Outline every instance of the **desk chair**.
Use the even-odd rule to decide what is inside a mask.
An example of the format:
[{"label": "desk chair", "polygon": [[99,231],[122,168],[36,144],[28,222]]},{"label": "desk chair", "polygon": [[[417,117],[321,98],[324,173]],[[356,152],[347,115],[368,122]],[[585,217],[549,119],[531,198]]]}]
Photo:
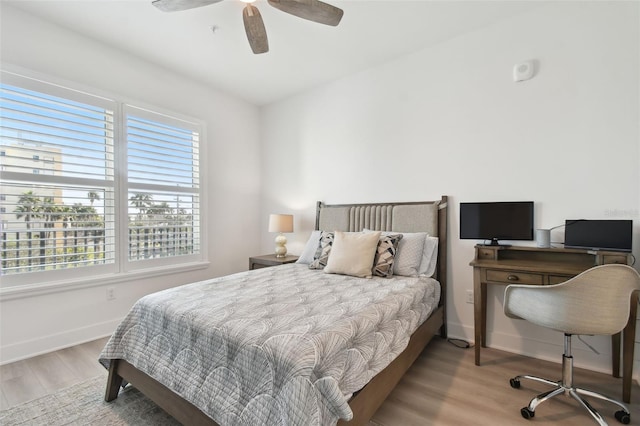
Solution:
[{"label": "desk chair", "polygon": [[573,358],[571,354],[571,335],[613,335],[621,331],[626,325],[629,318],[631,297],[634,291],[640,290],[640,276],[636,270],[626,265],[609,264],[592,268],[561,284],[544,286],[520,285],[510,285],[505,288],[504,311],[508,317],[522,319],[564,333],[564,352],[562,360],[562,380],[554,381],[535,376],[520,375],[510,379],[510,385],[514,388],[520,388],[520,379],[528,379],[551,385],[552,389],[533,398],[527,407],[521,409],[522,416],[526,419],[534,418],[536,407],[543,402],[558,395],[571,396],[581,404],[601,426],[607,424],[602,417],[581,395],[606,400],[618,406],[620,410],[615,413],[615,418],[623,424],[630,423],[630,413],[625,404],[602,394],[573,386]]}]

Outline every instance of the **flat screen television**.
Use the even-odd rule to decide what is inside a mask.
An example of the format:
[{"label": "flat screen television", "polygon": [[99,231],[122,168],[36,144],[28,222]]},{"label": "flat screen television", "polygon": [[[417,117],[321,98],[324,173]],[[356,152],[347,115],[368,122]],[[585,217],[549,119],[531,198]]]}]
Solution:
[{"label": "flat screen television", "polygon": [[491,241],[490,245],[500,245],[499,240],[533,240],[534,218],[534,203],[530,201],[522,201],[518,202],[484,202],[460,203],[460,238]]},{"label": "flat screen television", "polygon": [[606,250],[630,252],[632,249],[633,220],[565,220],[565,248],[584,248],[596,250]]}]

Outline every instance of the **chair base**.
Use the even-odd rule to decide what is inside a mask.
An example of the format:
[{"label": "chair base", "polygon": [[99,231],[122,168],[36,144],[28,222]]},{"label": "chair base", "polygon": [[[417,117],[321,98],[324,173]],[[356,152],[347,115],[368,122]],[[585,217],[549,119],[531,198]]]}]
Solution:
[{"label": "chair base", "polygon": [[615,413],[615,418],[621,423],[626,424],[630,424],[630,413],[625,404],[602,394],[588,390],[572,386],[568,386],[562,381],[554,381],[536,376],[526,375],[519,375],[509,380],[512,388],[520,388],[520,379],[526,379],[548,384],[554,388],[538,395],[531,400],[528,406],[521,409],[522,416],[527,419],[533,418],[538,405],[558,395],[565,395],[570,396],[580,403],[591,415],[600,426],[606,426],[608,425],[603,418],[581,395],[583,395],[607,401],[617,406],[621,409]]}]

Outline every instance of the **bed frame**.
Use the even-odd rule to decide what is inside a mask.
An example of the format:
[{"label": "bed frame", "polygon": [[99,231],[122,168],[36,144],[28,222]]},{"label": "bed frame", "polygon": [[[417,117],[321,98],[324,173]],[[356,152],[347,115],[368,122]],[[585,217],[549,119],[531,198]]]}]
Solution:
[{"label": "bed frame", "polygon": [[[410,232],[426,232],[439,238],[438,259],[435,278],[441,283],[441,296],[438,307],[432,314],[413,334],[406,349],[392,362],[351,398],[349,404],[353,412],[353,419],[347,422],[340,419],[337,425],[366,425],[376,411],[432,338],[439,333],[442,337],[446,337],[446,317],[445,312],[447,276],[447,195],[437,201],[365,204],[327,205],[318,201],[316,219],[316,230],[360,231],[364,228],[385,231]],[[124,360],[111,360],[105,395],[105,400],[109,402],[116,399],[123,381],[130,383],[181,423],[187,425],[218,425],[214,421],[195,406],[160,383]]]}]

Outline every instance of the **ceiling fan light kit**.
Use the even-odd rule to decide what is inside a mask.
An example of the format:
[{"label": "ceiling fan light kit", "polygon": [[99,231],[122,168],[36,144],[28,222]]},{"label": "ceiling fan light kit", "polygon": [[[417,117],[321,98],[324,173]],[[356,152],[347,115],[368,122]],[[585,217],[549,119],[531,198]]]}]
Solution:
[{"label": "ceiling fan light kit", "polygon": [[[336,27],[341,21],[343,14],[343,10],[318,0],[268,0],[269,4],[275,8],[284,12],[306,20]],[[252,51],[256,54],[265,53],[269,50],[267,34],[262,17],[258,9],[251,4],[256,0],[241,0],[247,3],[243,11],[243,20],[247,37]],[[223,1],[221,0],[155,0],[151,3],[161,11],[170,12],[185,10],[206,6]]]}]

